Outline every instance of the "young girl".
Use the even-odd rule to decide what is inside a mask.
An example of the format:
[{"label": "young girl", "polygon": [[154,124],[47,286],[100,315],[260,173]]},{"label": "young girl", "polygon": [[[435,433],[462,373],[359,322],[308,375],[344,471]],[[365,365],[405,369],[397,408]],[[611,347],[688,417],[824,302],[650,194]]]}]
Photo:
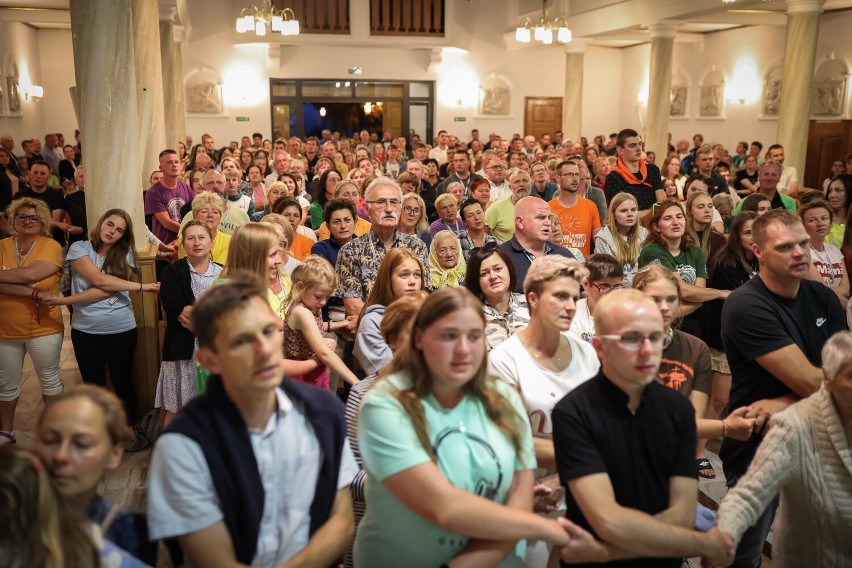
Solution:
[{"label": "young girl", "polygon": [[322,258],[312,255],[302,262],[292,273],[292,287],[288,296],[284,320],[285,326],[285,357],[289,359],[305,360],[317,357],[322,364],[316,370],[295,379],[324,388],[329,388],[329,367],[349,384],[354,385],[360,381],[335,353],[321,333],[346,327],[349,322],[345,320],[338,322],[322,322],[321,310],[336,286],[337,280],[334,268]]}]

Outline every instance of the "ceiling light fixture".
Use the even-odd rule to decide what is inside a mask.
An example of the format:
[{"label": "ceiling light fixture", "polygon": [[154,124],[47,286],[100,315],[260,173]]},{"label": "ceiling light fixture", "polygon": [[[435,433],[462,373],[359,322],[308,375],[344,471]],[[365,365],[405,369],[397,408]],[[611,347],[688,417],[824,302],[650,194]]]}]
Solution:
[{"label": "ceiling light fixture", "polygon": [[271,27],[271,32],[278,32],[285,36],[294,36],[300,34],[300,25],[293,11],[289,8],[278,10],[273,6],[271,0],[264,0],[262,8],[252,5],[243,9],[236,21],[236,31],[240,33],[247,33],[253,31],[259,37],[267,35],[267,26]]},{"label": "ceiling light fixture", "polygon": [[572,39],[572,32],[567,26],[566,19],[557,17],[552,20],[548,19],[547,0],[542,0],[542,12],[540,20],[537,22],[526,16],[521,24],[516,28],[515,35],[516,41],[523,43],[530,43],[532,37],[546,45],[553,44],[554,38],[561,43],[569,43]]}]

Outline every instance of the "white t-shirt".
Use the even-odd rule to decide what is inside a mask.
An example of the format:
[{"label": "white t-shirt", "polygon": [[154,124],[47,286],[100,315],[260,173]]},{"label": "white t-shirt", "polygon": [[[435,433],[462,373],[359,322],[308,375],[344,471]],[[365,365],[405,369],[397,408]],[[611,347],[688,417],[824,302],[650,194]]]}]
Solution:
[{"label": "white t-shirt", "polygon": [[776,189],[781,193],[788,194],[790,186],[794,183],[798,183],[797,170],[791,166],[784,166]]},{"label": "white t-shirt", "polygon": [[591,343],[591,339],[595,332],[595,327],[593,317],[590,311],[588,303],[588,298],[583,298],[577,301],[576,306],[575,314],[570,327],[569,332],[575,337],[582,340],[587,343]]},{"label": "white t-shirt", "polygon": [[569,342],[572,353],[572,359],[568,366],[558,373],[542,368],[522,344],[517,334],[502,343],[489,353],[489,364],[492,374],[513,386],[518,390],[528,413],[534,437],[551,438],[552,433],[551,410],[568,393],[581,384],[597,375],[601,364],[592,345],[564,332]]}]

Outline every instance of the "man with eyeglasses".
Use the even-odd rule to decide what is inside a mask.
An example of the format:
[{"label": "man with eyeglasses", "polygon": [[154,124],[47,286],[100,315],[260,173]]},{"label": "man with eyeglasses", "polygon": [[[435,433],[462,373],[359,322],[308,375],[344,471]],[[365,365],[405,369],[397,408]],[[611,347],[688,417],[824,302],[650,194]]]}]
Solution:
[{"label": "man with eyeglasses", "polygon": [[560,191],[558,195],[548,202],[551,209],[559,219],[563,234],[562,245],[567,248],[578,248],[586,258],[591,254],[591,245],[595,236],[601,229],[600,219],[596,205],[591,200],[578,196],[578,191],[582,174],[576,162],[566,161],[557,165],[557,173],[560,177]]},{"label": "man with eyeglasses", "polygon": [[623,289],[623,266],[614,256],[603,253],[596,253],[587,258],[584,266],[588,271],[588,276],[584,278],[581,284],[586,293],[586,297],[577,301],[575,314],[569,332],[579,338],[591,343],[595,333],[595,328],[593,316],[596,305],[601,298],[613,291]]},{"label": "man with eyeglasses", "polygon": [[490,182],[491,188],[491,199],[492,203],[511,195],[511,190],[505,178],[506,170],[506,165],[503,160],[495,155],[488,160],[487,164],[484,165],[485,174]]},{"label": "man with eyeglasses", "polygon": [[464,189],[463,195],[466,200],[470,195],[469,187],[472,182],[478,179],[482,179],[482,177],[471,172],[471,157],[468,151],[457,149],[452,157],[453,173],[437,186],[437,195],[446,193],[447,189],[451,183],[456,182],[461,183]]},{"label": "man with eyeglasses", "polygon": [[617,193],[626,192],[634,196],[637,200],[641,218],[648,214],[652,205],[656,202],[661,202],[665,200],[666,196],[659,168],[655,165],[647,162],[643,157],[643,143],[637,132],[631,129],[624,129],[617,134],[616,141],[616,151],[618,158],[617,166],[608,175],[605,181],[605,193],[608,203]]},{"label": "man with eyeglasses", "polygon": [[424,267],[424,289],[429,286],[428,251],[424,242],[416,236],[400,233],[397,228],[402,208],[402,190],[392,179],[380,177],[370,183],[365,192],[364,197],[370,215],[371,227],[370,231],[359,237],[354,238],[340,249],[337,260],[336,269],[338,277],[338,286],[334,295],[343,298],[346,316],[353,316],[349,330],[354,333],[357,328],[358,317],[373,286],[381,263],[386,253],[393,248],[410,248],[421,260]]},{"label": "man with eyeglasses", "polygon": [[694,455],[696,440],[695,414],[688,398],[656,381],[665,338],[661,313],[653,301],[637,290],[618,290],[601,297],[594,312],[596,333],[592,342],[602,363],[599,374],[576,388],[558,402],[552,413],[554,447],[560,481],[566,488],[567,518],[597,536],[601,546],[580,558],[566,546],[561,557],[575,566],[594,566],[619,560],[619,566],[679,568],[684,557],[702,556],[711,566],[726,566],[734,554],[731,538],[715,528],[706,533],[693,530],[696,507],[697,482]]},{"label": "man with eyeglasses", "polygon": [[[759,264],[759,274],[731,293],[724,303],[721,322],[721,334],[731,371],[732,381],[728,408],[750,407],[755,414],[754,434],[747,442],[724,438],[720,452],[727,485],[732,488],[746,472],[762,440],[771,416],[819,390],[823,377],[821,351],[826,341],[835,333],[846,329],[845,314],[837,297],[826,285],[808,279],[811,262],[811,248],[808,234],[797,215],[789,211],[772,209],[755,220],[752,227],[752,249]],[[776,496],[753,526],[742,535],[733,566],[739,568],[759,566],[764,542],[774,519],[779,500]],[[770,162],[763,165],[776,168],[777,164]]]}]

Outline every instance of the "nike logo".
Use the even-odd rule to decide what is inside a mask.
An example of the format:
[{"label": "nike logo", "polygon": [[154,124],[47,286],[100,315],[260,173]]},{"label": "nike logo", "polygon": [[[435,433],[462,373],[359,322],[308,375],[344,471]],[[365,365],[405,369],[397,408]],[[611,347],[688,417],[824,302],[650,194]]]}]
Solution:
[{"label": "nike logo", "polygon": [[818,318],[817,317],[816,322],[817,327],[820,327],[827,321],[826,318]]}]

